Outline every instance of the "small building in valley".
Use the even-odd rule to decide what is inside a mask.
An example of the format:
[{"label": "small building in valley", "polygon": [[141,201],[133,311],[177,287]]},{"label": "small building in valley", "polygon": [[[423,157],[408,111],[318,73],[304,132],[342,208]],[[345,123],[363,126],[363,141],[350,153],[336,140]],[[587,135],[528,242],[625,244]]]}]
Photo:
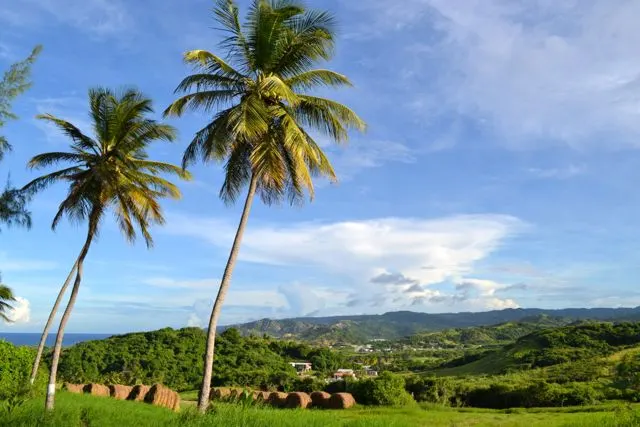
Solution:
[{"label": "small building in valley", "polygon": [[296,370],[299,375],[306,373],[312,370],[312,364],[309,362],[290,362],[290,365]]},{"label": "small building in valley", "polygon": [[347,378],[356,378],[355,374],[353,369],[339,369],[333,374],[333,379],[336,380]]}]

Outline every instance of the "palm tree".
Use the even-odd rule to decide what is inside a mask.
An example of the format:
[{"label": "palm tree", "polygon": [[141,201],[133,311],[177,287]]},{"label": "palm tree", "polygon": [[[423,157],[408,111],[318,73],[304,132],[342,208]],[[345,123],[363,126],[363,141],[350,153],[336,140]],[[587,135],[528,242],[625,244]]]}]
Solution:
[{"label": "palm tree", "polygon": [[15,298],[10,288],[0,283],[0,317],[3,321],[9,323],[13,321],[7,316],[7,312],[13,308],[9,303],[15,301]]},{"label": "palm tree", "polygon": [[45,407],[49,410],[53,409],[57,371],[64,331],[76,300],[83,273],[83,264],[93,240],[97,237],[101,222],[107,212],[112,209],[118,224],[126,239],[132,242],[136,239],[136,227],[140,231],[148,248],[154,244],[149,229],[151,225],[165,223],[159,199],[168,197],[176,199],[180,197],[180,192],[174,184],[159,175],[163,173],[175,174],[188,180],[189,176],[180,166],[149,160],[145,149],[156,140],[174,141],[175,129],[169,125],[157,123],[145,116],[153,112],[151,101],[133,89],[117,93],[101,88],[89,91],[90,113],[95,137],[87,136],[71,123],[47,114],[38,117],[52,123],[71,139],[70,152],[54,152],[37,155],[29,163],[30,168],[41,168],[61,163],[71,164],[63,168],[35,179],[25,186],[23,190],[30,193],[39,191],[54,183],[61,181],[69,184],[67,196],[61,203],[52,223],[53,230],[65,215],[72,221],[88,221],[88,229],[85,242],[75,263],[75,279],[69,300],[60,322],[53,352]]},{"label": "palm tree", "polygon": [[34,384],[38,372],[39,366],[49,333],[51,327],[63,298],[76,270],[76,264],[74,264],[66,279],[57,296],[46,323],[41,336],[32,368],[30,378],[30,384]]},{"label": "palm tree", "polygon": [[307,10],[294,0],[253,0],[245,24],[240,24],[238,7],[233,0],[218,0],[214,12],[217,21],[227,36],[220,45],[227,55],[227,60],[207,51],[197,50],[185,53],[185,61],[195,67],[195,73],[185,78],[175,91],[185,94],[166,109],[165,116],[181,116],[187,109],[200,109],[215,113],[211,122],[198,132],[184,153],[183,164],[185,168],[197,160],[207,161],[225,161],[225,179],[219,195],[227,203],[234,203],[248,185],[242,214],[209,321],[203,377],[198,407],[203,413],[208,406],[217,326],[221,308],[228,290],[255,193],[268,205],[287,198],[292,204],[301,202],[307,192],[312,200],[314,193],[313,176],[323,176],[335,181],[336,177],[331,164],[319,145],[305,127],[321,132],[337,142],[347,141],[349,129],[365,130],[365,123],[351,110],[338,102],[304,93],[316,87],[350,86],[350,81],[345,76],[326,69],[312,69],[318,61],[331,59],[334,45],[334,19],[326,12]]}]

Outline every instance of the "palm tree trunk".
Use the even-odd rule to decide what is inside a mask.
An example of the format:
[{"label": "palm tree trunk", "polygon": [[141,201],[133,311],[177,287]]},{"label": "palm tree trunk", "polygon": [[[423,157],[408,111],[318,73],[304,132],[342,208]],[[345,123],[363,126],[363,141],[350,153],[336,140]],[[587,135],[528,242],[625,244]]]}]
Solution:
[{"label": "palm tree trunk", "polygon": [[64,333],[65,328],[76,300],[82,278],[84,260],[88,252],[97,228],[98,218],[97,212],[91,212],[89,222],[89,227],[85,243],[76,262],[76,276],[69,300],[60,322],[53,351],[51,367],[46,397],[45,404],[45,409],[51,412],[54,408],[56,380],[57,376],[57,372]]},{"label": "palm tree trunk", "polygon": [[41,337],[32,369],[30,379],[30,384],[33,385],[35,381],[43,351],[45,346],[49,331],[64,295],[70,283],[77,266],[77,261],[73,267],[60,290],[48,318]]},{"label": "palm tree trunk", "polygon": [[241,217],[224,272],[220,286],[212,311],[208,327],[208,331],[204,364],[204,371],[200,394],[199,395],[198,409],[202,414],[206,411],[209,405],[215,343],[216,334],[216,330],[221,309],[228,290],[243,236],[250,212],[257,185],[257,176],[253,175],[250,184]]}]

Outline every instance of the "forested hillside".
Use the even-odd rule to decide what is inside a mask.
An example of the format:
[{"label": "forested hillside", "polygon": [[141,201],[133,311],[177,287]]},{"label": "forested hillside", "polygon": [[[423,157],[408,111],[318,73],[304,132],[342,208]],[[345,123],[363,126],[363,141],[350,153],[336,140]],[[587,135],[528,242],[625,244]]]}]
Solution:
[{"label": "forested hillside", "polygon": [[486,326],[510,322],[520,322],[545,316],[563,320],[559,324],[566,324],[580,320],[606,320],[629,321],[640,320],[640,307],[613,309],[609,308],[546,310],[542,309],[511,309],[474,313],[451,313],[435,314],[404,311],[373,315],[325,317],[309,317],[278,320],[266,319],[233,326],[245,334],[265,334],[275,337],[294,338],[307,341],[328,343],[343,342],[364,342],[374,339],[396,339],[425,332],[456,328],[467,328],[477,326]]},{"label": "forested hillside", "polygon": [[[571,325],[553,326],[566,320],[539,315],[524,322],[509,322],[488,327],[460,328],[421,334],[395,341],[377,342],[364,353],[355,350],[363,346],[343,346],[338,350],[297,341],[257,336],[243,336],[234,328],[224,331],[218,339],[213,381],[214,386],[240,386],[273,390],[298,391],[326,390],[331,392],[346,391],[354,394],[360,402],[377,405],[406,404],[410,399],[446,405],[494,408],[581,405],[593,404],[607,400],[640,401],[640,322],[579,322]],[[198,386],[205,332],[199,328],[167,329],[157,331],[129,334],[77,344],[66,349],[60,368],[61,380],[78,383],[90,382],[128,384],[160,382],[180,391],[194,390]],[[5,357],[23,360],[24,376],[28,373],[31,352],[5,343]],[[288,361],[307,360],[314,366],[308,376],[298,376]],[[339,368],[354,369],[357,380],[328,381]],[[11,384],[16,383],[15,378],[5,373],[0,380]],[[378,371],[378,376],[370,377],[368,373],[372,369]]]},{"label": "forested hillside", "polygon": [[[196,388],[201,378],[202,359],[206,338],[205,332],[199,328],[186,328],[178,330],[167,328],[158,331],[120,335],[101,340],[79,343],[65,350],[59,369],[61,380],[78,383],[150,384],[159,382],[178,390],[190,390]],[[213,385],[227,385],[261,387],[267,389],[287,389],[297,380],[296,372],[287,362],[300,359],[312,361],[316,370],[322,372],[338,369],[343,361],[342,355],[325,348],[314,348],[307,345],[253,336],[243,337],[234,329],[228,329],[217,338],[216,360],[213,381]]]}]

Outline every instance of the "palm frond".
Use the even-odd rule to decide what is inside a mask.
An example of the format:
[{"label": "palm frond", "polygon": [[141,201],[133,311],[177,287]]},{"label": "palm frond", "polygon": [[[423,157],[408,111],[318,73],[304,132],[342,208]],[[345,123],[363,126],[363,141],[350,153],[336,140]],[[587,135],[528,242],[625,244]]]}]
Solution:
[{"label": "palm frond", "polygon": [[269,97],[278,99],[284,101],[291,106],[295,106],[299,104],[300,100],[297,94],[293,91],[291,87],[284,82],[276,75],[270,75],[260,80],[258,90],[263,94],[267,94]]},{"label": "palm frond", "polygon": [[206,50],[193,50],[185,53],[184,58],[185,62],[195,66],[199,69],[211,74],[215,74],[235,79],[241,81],[247,78],[244,74],[234,68],[220,57]]},{"label": "palm frond", "polygon": [[212,109],[228,103],[238,96],[237,92],[233,90],[211,90],[209,91],[201,91],[182,96],[171,104],[163,113],[164,116],[180,116],[187,110],[193,110],[202,109],[205,111],[209,111]]},{"label": "palm frond", "polygon": [[241,65],[245,74],[253,68],[253,59],[245,36],[242,30],[239,17],[239,9],[233,0],[217,0],[214,12],[217,21],[221,26],[221,30],[229,35],[220,42],[220,47],[227,51],[230,57]]},{"label": "palm frond", "polygon": [[49,152],[47,153],[43,153],[35,156],[28,162],[27,166],[32,169],[38,169],[54,165],[58,163],[76,163],[83,164],[90,161],[95,156],[77,153],[57,152]]},{"label": "palm frond", "polygon": [[99,148],[97,143],[91,138],[83,134],[79,129],[69,122],[58,118],[50,114],[42,114],[35,117],[41,120],[52,122],[57,127],[74,142],[76,147],[81,150],[90,150],[96,154]]},{"label": "palm frond", "polygon": [[343,104],[324,98],[307,95],[298,95],[301,101],[294,112],[296,119],[311,127],[329,135],[338,142],[344,141],[348,136],[348,129],[354,129],[362,132],[366,130],[366,124],[357,114]]},{"label": "palm frond", "polygon": [[219,113],[212,122],[197,132],[194,138],[185,151],[183,156],[182,165],[183,169],[187,167],[198,159],[207,162],[211,160],[221,160],[225,159],[235,141],[231,129],[230,118],[239,107],[230,108]]},{"label": "palm frond", "polygon": [[283,82],[293,90],[300,89],[307,90],[316,88],[320,86],[336,87],[339,86],[352,86],[352,84],[346,76],[329,70],[321,69],[314,69],[292,76]]},{"label": "palm frond", "polygon": [[57,182],[62,181],[70,181],[78,174],[83,172],[83,169],[76,166],[71,167],[47,174],[34,179],[22,187],[21,191],[27,194],[33,194],[40,191]]},{"label": "palm frond", "polygon": [[11,323],[13,321],[7,315],[8,312],[14,308],[9,303],[15,301],[15,298],[11,289],[4,285],[0,284],[0,319],[7,323]]},{"label": "palm frond", "polygon": [[186,93],[193,89],[199,92],[205,90],[233,90],[241,93],[245,86],[245,82],[239,79],[223,75],[208,73],[197,73],[186,77],[182,80],[175,90],[175,93]]},{"label": "palm frond", "polygon": [[288,31],[282,33],[281,37],[278,41],[277,50],[271,71],[285,77],[289,77],[309,70],[318,60],[329,60],[333,55],[335,41],[334,36],[334,29],[335,21],[333,15],[327,12],[310,10],[288,22]]},{"label": "palm frond", "polygon": [[227,204],[233,204],[237,200],[241,193],[243,188],[248,184],[251,178],[252,170],[252,165],[250,160],[251,148],[248,144],[244,144],[238,143],[232,150],[224,167],[225,173],[225,178],[220,191],[220,198]]}]

